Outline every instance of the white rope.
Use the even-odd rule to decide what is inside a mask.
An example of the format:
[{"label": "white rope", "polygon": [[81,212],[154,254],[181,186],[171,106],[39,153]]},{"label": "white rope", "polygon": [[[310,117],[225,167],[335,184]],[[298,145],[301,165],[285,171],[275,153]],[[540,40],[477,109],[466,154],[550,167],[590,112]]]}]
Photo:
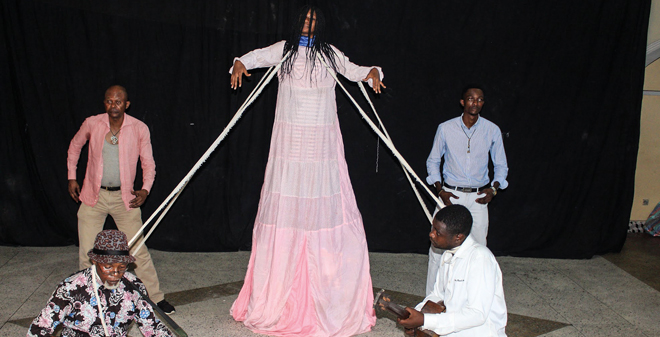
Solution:
[{"label": "white rope", "polygon": [[[241,117],[247,107],[255,100],[279,69],[290,53],[287,53],[277,65],[270,68],[269,69],[223,131],[209,148],[177,186],[142,226],[130,241],[128,246],[131,247],[158,213],[162,212],[150,230],[134,251],[137,252],[151,235],[162,219],[169,210],[193,176],[205,162],[218,146]],[[361,108],[339,80],[334,72],[319,55],[318,57],[336,81],[348,96],[372,129],[387,146],[397,158],[404,169],[404,172],[415,192],[421,205],[430,221],[432,221],[431,217],[423,202],[408,173],[412,174],[415,179],[426,191],[441,209],[444,205],[442,201],[428,189],[424,182],[420,179],[401,155],[396,149],[390,139],[389,135],[385,136],[371,120]],[[386,131],[370,99],[365,95],[385,133]],[[366,93],[361,83],[360,84],[362,90]]]},{"label": "white rope", "polygon": [[161,214],[154,225],[136,247],[133,251],[134,256],[135,255],[145,243],[146,241],[150,236],[156,228],[158,223],[159,223],[169,210],[178,198],[183,190],[187,184],[187,181],[186,183],[171,201],[165,209]]},{"label": "white rope", "polygon": [[184,178],[143,225],[129,242],[129,247],[133,245],[137,239],[157,214],[167,205],[167,209],[162,213],[149,232],[144,238],[138,247],[138,249],[142,246],[149,236],[159,224],[161,220],[170,208],[178,196],[185,187],[196,172],[204,163],[214,151],[241,117],[246,108],[256,99],[263,89],[270,81],[280,68],[283,62],[290,56],[290,51],[282,59],[280,63],[270,68],[243,104],[238,110],[232,119],[222,132]]},{"label": "white rope", "polygon": [[105,335],[106,336],[110,337],[111,335],[109,333],[105,320],[106,315],[105,314],[102,310],[100,298],[98,293],[99,291],[99,287],[96,280],[98,277],[100,280],[96,271],[96,266],[95,264],[91,266],[93,285],[93,287],[97,303],[97,307],[99,312],[99,318],[100,318]]},{"label": "white rope", "polygon": [[[371,120],[353,98],[337,77],[333,69],[329,67],[321,56],[322,55],[316,55],[319,59],[328,70],[331,75],[343,90],[358,110],[362,116],[372,129],[383,141],[392,152],[406,171],[408,171],[415,179],[426,191],[441,209],[445,207],[444,203],[433,193],[429,189],[426,185],[417,175],[407,162],[401,155],[395,147],[389,138],[385,136]],[[423,206],[424,210],[425,206]]]},{"label": "white rope", "polygon": [[[432,224],[433,218],[428,209],[415,185],[411,178],[409,173],[404,167],[403,171],[411,187],[417,198],[419,203],[425,214],[429,222]],[[388,140],[392,141],[390,135],[389,135],[372,102],[361,80],[358,85],[366,99],[371,107],[374,114],[379,123],[380,127],[383,131],[384,135],[388,138]],[[403,168],[403,165],[400,160],[400,162]]]}]

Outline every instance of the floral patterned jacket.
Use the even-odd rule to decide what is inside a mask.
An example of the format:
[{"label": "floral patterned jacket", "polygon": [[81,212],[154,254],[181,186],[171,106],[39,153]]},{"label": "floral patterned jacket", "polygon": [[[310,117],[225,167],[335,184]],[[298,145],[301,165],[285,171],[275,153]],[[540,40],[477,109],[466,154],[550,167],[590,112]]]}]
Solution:
[{"label": "floral patterned jacket", "polygon": [[[45,307],[32,323],[27,334],[28,337],[45,336],[51,336],[58,325],[63,324],[61,337],[104,337],[105,333],[98,313],[97,298],[94,294],[91,266],[72,275],[60,283]],[[150,304],[145,301],[135,289],[139,289],[142,294],[147,294],[145,286],[137,277],[127,271],[122,278],[117,289],[108,291],[100,282],[98,290],[101,308],[105,315],[105,321],[110,337],[126,337],[131,322],[136,321],[144,337],[170,337],[174,336],[166,326],[156,317]]]}]

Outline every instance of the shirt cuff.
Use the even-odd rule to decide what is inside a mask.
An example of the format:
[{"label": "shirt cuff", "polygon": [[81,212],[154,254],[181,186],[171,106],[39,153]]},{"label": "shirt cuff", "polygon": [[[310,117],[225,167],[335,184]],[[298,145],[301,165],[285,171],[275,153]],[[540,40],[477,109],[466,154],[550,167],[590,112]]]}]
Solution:
[{"label": "shirt cuff", "polygon": [[502,179],[494,178],[493,181],[494,182],[496,181],[500,183],[499,189],[506,189],[508,186],[508,181],[505,180],[507,179]]},{"label": "shirt cuff", "polygon": [[418,329],[423,330],[433,330],[434,327],[438,326],[437,317],[440,314],[424,314],[424,324]]},{"label": "shirt cuff", "polygon": [[[424,324],[419,328],[422,330],[430,330],[443,335],[453,332],[453,324],[442,318],[441,315],[447,315],[443,313],[444,314],[424,314]],[[446,321],[443,323],[442,321]]]},{"label": "shirt cuff", "polygon": [[426,179],[427,184],[432,185],[436,184],[434,183],[437,182],[441,182],[442,180],[440,176],[441,175],[428,175]]},{"label": "shirt cuff", "polygon": [[[379,75],[379,78],[382,82],[382,80],[384,77],[384,76],[380,67],[374,66],[373,67],[372,66],[367,74],[367,75],[370,73],[372,69],[376,69],[378,71]],[[367,82],[370,87],[373,88],[373,81],[370,77]]]},{"label": "shirt cuff", "polygon": [[[229,70],[229,74],[232,74],[233,72],[234,65],[236,61],[236,60],[240,60],[240,58],[239,57],[235,57],[232,63],[232,67]],[[243,63],[242,60],[241,62]]]}]

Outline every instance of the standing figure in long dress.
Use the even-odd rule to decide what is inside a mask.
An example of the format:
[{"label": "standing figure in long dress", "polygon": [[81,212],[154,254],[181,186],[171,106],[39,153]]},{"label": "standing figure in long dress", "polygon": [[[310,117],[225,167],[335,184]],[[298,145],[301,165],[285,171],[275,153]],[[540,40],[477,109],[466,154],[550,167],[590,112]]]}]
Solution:
[{"label": "standing figure in long dress", "polygon": [[317,56],[322,57],[333,70],[352,81],[368,81],[376,93],[381,92],[383,75],[380,67],[363,67],[353,64],[338,49],[324,41],[324,16],[316,7],[305,7],[301,12],[291,38],[251,52],[235,60],[231,70],[231,86],[234,90],[241,86],[243,75],[251,76],[246,70],[277,65],[286,53],[291,52],[279,72],[279,88],[269,156],[253,233],[252,249],[244,285],[231,309],[232,316],[254,332],[282,336],[349,336],[369,331],[376,321],[373,309],[373,292],[370,274],[367,244],[362,221],[353,192],[344,155],[344,148],[336,111],[335,82]]}]

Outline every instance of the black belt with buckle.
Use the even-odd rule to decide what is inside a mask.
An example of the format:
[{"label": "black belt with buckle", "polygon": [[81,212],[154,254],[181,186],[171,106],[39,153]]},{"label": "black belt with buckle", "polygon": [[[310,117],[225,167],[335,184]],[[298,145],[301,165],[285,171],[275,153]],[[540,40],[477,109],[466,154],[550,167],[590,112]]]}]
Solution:
[{"label": "black belt with buckle", "polygon": [[102,189],[109,191],[118,191],[120,190],[120,186],[115,186],[109,187],[105,186],[101,186],[101,190]]},{"label": "black belt with buckle", "polygon": [[443,182],[443,186],[444,186],[452,190],[454,190],[460,192],[469,193],[478,192],[487,189],[492,187],[489,185],[485,185],[481,187],[477,188],[465,187],[457,187],[449,185],[448,184]]}]

